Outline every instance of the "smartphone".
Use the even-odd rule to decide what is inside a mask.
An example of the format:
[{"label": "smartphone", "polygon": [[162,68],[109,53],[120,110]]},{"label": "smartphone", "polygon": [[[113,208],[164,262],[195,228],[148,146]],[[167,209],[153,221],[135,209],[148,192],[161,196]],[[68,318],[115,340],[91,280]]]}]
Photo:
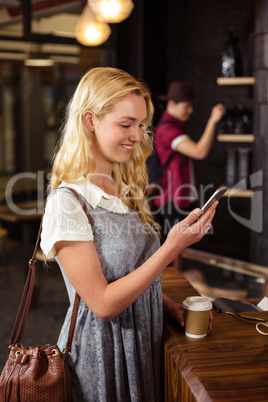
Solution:
[{"label": "smartphone", "polygon": [[213,202],[217,200],[217,201],[220,200],[220,199],[227,190],[229,188],[225,187],[221,187],[217,189],[209,199],[203,206],[201,209],[202,213],[202,214],[211,206]]}]

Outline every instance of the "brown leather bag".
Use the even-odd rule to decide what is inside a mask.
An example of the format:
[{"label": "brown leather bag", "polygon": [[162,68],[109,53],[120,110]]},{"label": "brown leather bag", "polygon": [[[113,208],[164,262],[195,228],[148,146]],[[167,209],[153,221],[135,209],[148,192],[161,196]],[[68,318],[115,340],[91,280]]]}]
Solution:
[{"label": "brown leather bag", "polygon": [[[20,343],[24,330],[32,296],[35,276],[35,265],[36,261],[35,257],[40,237],[42,222],[41,222],[32,258],[29,262],[29,270],[17,315],[11,337],[8,356],[7,360],[0,377],[0,402],[70,402],[72,398],[72,384],[70,371],[68,365],[68,359],[71,352],[71,347],[80,300],[80,296],[76,293],[69,331],[68,338],[64,352],[62,353],[56,344],[52,346],[48,344],[34,347],[25,347]],[[67,188],[72,191],[81,203],[91,225],[93,223],[83,200],[73,189]]]}]

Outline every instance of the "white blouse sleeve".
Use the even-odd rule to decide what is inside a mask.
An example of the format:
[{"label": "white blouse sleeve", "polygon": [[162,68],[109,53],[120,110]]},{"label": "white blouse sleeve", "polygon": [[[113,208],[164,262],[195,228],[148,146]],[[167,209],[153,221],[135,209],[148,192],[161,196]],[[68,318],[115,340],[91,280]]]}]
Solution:
[{"label": "white blouse sleeve", "polygon": [[71,194],[67,191],[61,190],[63,191],[57,191],[48,198],[45,210],[42,227],[41,240],[40,244],[43,251],[47,258],[52,258],[56,256],[54,245],[59,241],[87,241],[94,240],[92,228],[84,211],[79,201]]}]

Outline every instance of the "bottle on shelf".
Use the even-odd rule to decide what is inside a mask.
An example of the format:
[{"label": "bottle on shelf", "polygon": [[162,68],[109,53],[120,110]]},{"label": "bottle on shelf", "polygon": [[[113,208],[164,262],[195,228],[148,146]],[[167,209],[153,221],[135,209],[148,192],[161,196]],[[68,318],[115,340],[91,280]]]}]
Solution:
[{"label": "bottle on shelf", "polygon": [[221,67],[222,77],[235,77],[242,76],[242,70],[241,55],[238,44],[238,37],[235,37],[232,31],[230,31],[229,36],[223,51],[222,54],[222,69]]},{"label": "bottle on shelf", "polygon": [[237,157],[236,151],[234,148],[230,148],[226,150],[227,155],[226,160],[226,184],[229,188],[233,187],[236,182],[237,174],[236,176],[237,168],[237,160],[236,155]]},{"label": "bottle on shelf", "polygon": [[217,125],[217,134],[248,134],[252,133],[253,124],[252,123],[252,111],[248,108],[243,105],[244,104],[239,104],[238,106],[231,109],[227,109],[226,115]]},{"label": "bottle on shelf", "polygon": [[251,166],[251,157],[252,151],[250,147],[242,147],[237,149],[231,147],[226,149],[226,185],[230,188],[234,186],[234,185],[242,180],[246,180],[247,189],[249,185],[249,178]]},{"label": "bottle on shelf", "polygon": [[238,169],[237,176],[238,174],[237,181],[246,180],[247,186],[249,185],[248,181],[250,169],[250,162],[251,148],[246,148],[242,147],[244,148],[238,148],[237,153],[238,151]]},{"label": "bottle on shelf", "polygon": [[236,109],[235,116],[234,129],[234,133],[237,134],[248,134],[252,132],[252,115],[251,111],[242,104],[239,104],[237,108]]}]

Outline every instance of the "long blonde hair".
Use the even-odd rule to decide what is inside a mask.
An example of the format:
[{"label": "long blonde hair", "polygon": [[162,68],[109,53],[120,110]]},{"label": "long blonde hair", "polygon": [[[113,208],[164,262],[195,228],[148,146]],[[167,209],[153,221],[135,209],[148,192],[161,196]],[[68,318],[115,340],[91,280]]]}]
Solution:
[{"label": "long blonde hair", "polygon": [[129,94],[136,94],[145,98],[147,113],[147,117],[143,124],[143,133],[142,142],[136,144],[127,163],[115,163],[113,169],[113,175],[117,184],[118,195],[122,193],[123,186],[127,185],[129,190],[125,196],[120,197],[124,203],[133,210],[138,212],[145,227],[151,232],[151,226],[157,227],[151,214],[149,205],[145,195],[148,184],[148,176],[145,161],[152,152],[151,124],[154,110],[149,91],[145,84],[137,80],[127,73],[119,69],[106,67],[98,67],[90,70],[83,76],[69,104],[62,129],[61,137],[53,159],[52,177],[50,183],[50,191],[56,189],[62,181],[69,183],[86,180],[89,175],[94,173],[95,167],[93,152],[93,136],[85,127],[82,120],[83,111],[91,110],[97,119],[101,119],[110,112],[116,103]]}]

